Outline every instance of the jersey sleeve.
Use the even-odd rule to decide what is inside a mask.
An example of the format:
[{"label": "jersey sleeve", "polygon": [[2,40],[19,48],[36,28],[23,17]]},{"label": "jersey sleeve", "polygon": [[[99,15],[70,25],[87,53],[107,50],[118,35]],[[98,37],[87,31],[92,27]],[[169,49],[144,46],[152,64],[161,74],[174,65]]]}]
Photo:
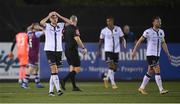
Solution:
[{"label": "jersey sleeve", "polygon": [[46,29],[47,29],[50,24],[49,23],[45,23],[45,26],[43,26],[45,30]]},{"label": "jersey sleeve", "polygon": [[35,31],[35,36],[38,38],[42,36],[44,34],[43,31],[37,31],[36,33]]},{"label": "jersey sleeve", "polygon": [[59,24],[58,22],[58,26],[62,28],[64,28],[65,24],[64,22],[60,22]]},{"label": "jersey sleeve", "polygon": [[164,38],[165,36],[165,34],[163,30],[162,29],[162,34]]},{"label": "jersey sleeve", "polygon": [[121,28],[119,26],[119,34],[121,38],[122,36],[123,38],[124,34]]},{"label": "jersey sleeve", "polygon": [[104,39],[105,35],[104,37],[104,30],[101,30],[100,37],[100,39]]},{"label": "jersey sleeve", "polygon": [[146,31],[144,31],[142,36],[145,38],[148,38],[149,33],[146,29]]}]

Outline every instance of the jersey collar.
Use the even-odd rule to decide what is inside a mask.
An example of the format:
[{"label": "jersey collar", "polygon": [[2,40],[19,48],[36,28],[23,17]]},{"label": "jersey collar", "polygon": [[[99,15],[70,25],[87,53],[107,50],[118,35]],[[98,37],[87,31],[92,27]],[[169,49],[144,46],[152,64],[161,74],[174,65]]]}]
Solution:
[{"label": "jersey collar", "polygon": [[156,30],[152,27],[152,30],[156,32],[159,32],[160,29]]}]

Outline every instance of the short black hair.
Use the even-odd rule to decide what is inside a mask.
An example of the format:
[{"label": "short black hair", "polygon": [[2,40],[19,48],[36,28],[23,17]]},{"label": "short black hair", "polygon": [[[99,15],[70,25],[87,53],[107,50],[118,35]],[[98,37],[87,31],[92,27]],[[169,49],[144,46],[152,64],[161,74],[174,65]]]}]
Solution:
[{"label": "short black hair", "polygon": [[153,16],[152,18],[152,22],[154,22],[154,20],[162,19],[158,16]]}]

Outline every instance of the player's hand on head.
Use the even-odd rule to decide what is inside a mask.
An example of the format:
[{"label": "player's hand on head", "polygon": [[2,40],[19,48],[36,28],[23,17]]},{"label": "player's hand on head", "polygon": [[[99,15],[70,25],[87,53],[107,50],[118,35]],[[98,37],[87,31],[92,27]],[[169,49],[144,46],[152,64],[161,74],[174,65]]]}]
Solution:
[{"label": "player's hand on head", "polygon": [[61,15],[59,13],[55,12],[54,11],[55,15],[59,16],[57,15]]},{"label": "player's hand on head", "polygon": [[52,14],[55,15],[58,13],[54,11],[53,10]]},{"label": "player's hand on head", "polygon": [[50,17],[56,14],[54,11],[52,12],[50,12],[49,15]]},{"label": "player's hand on head", "polygon": [[52,16],[52,12],[50,12],[48,16],[51,17]]}]

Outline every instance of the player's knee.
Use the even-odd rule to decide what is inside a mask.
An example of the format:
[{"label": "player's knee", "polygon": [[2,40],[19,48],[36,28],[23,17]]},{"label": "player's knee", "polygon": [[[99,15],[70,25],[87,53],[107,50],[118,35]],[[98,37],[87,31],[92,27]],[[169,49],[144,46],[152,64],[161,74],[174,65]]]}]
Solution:
[{"label": "player's knee", "polygon": [[26,71],[26,74],[31,74],[32,72],[32,68],[30,67],[28,67]]},{"label": "player's knee", "polygon": [[148,71],[147,74],[151,76],[154,75],[154,72],[150,71]]},{"label": "player's knee", "polygon": [[117,69],[117,64],[113,61],[112,61],[108,63],[108,68],[113,70],[114,71],[118,70]]},{"label": "player's knee", "polygon": [[57,65],[51,65],[51,72],[53,73],[57,73],[58,72]]},{"label": "player's knee", "polygon": [[33,74],[37,74],[38,72],[38,68],[35,68],[32,73]]},{"label": "player's knee", "polygon": [[37,66],[34,71],[36,74],[39,70],[39,68]]},{"label": "player's knee", "polygon": [[58,71],[56,70],[51,70],[51,73],[58,73]]},{"label": "player's knee", "polygon": [[153,67],[155,73],[160,73],[160,68],[157,64],[157,66],[153,66]]},{"label": "player's knee", "polygon": [[31,73],[30,69],[27,69],[26,72],[26,74],[31,74]]},{"label": "player's knee", "polygon": [[147,73],[152,76],[152,74],[153,76],[155,72],[153,68],[149,67],[148,70],[148,72]]},{"label": "player's knee", "polygon": [[38,72],[38,68],[39,67],[36,66],[32,67],[31,72],[33,74],[37,74]]},{"label": "player's knee", "polygon": [[74,70],[77,74],[78,73],[80,72],[80,67],[75,67]]},{"label": "player's knee", "polygon": [[51,65],[51,70],[56,70],[57,68],[57,66],[55,65]]}]

